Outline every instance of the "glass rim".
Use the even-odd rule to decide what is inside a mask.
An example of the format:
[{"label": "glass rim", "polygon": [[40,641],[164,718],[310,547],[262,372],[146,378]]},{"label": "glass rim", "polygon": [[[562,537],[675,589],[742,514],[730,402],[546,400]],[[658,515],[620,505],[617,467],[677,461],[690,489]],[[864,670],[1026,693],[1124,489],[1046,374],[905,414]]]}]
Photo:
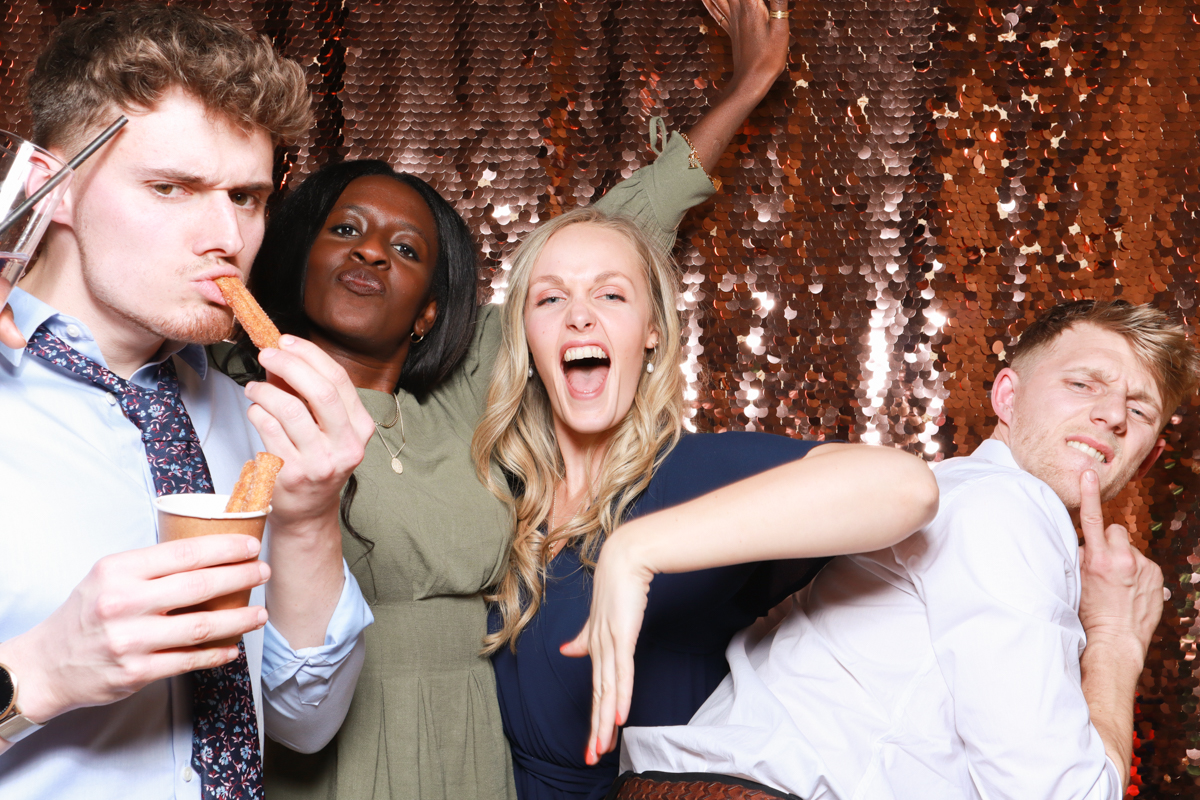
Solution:
[{"label": "glass rim", "polygon": [[9,146],[12,142],[21,143],[28,143],[38,155],[48,160],[51,167],[58,166],[51,174],[64,170],[73,171],[68,165],[66,161],[42,147],[24,138],[4,129],[0,129],[0,150],[15,155],[18,151]]}]

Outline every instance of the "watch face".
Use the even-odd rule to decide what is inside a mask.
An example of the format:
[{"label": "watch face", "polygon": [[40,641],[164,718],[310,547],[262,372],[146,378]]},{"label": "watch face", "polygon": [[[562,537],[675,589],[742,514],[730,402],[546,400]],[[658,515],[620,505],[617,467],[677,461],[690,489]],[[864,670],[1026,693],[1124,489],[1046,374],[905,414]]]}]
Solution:
[{"label": "watch face", "polygon": [[10,674],[7,668],[0,664],[0,717],[3,717],[10,709],[14,700],[15,688]]}]

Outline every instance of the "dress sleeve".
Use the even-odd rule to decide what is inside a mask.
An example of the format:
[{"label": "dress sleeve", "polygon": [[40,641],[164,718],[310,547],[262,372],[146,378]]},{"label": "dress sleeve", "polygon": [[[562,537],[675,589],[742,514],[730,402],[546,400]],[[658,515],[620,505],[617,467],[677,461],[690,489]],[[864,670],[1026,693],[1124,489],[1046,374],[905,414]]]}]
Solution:
[{"label": "dress sleeve", "polygon": [[[711,197],[715,190],[714,184],[702,167],[691,163],[692,148],[679,132],[671,132],[655,162],[639,169],[630,177],[617,184],[595,203],[596,207],[608,213],[630,217],[666,251],[670,251],[675,242],[676,230],[687,211]],[[657,137],[655,128],[662,128],[662,118],[653,117],[650,126],[652,147]]]},{"label": "dress sleeve", "polygon": [[1071,522],[1050,489],[1026,476],[994,476],[965,483],[943,501],[938,525],[896,547],[895,551],[912,576],[925,605],[933,647],[940,670],[954,700],[954,718],[979,795],[997,800],[1043,798],[1061,800],[1120,800],[1123,784],[1091,720],[1082,690],[1079,660],[1085,637],[1077,615],[1077,547]]},{"label": "dress sleeve", "polygon": [[294,650],[269,621],[264,630],[262,674],[265,732],[273,739],[298,752],[313,753],[325,746],[339,730],[347,712],[363,665],[365,650],[363,630],[375,621],[355,579],[343,561],[344,584],[341,596],[328,625],[324,645]]},{"label": "dress sleeve", "polygon": [[478,309],[475,334],[463,361],[449,381],[457,384],[456,391],[467,406],[468,418],[475,419],[484,411],[491,377],[496,361],[501,339],[501,307],[488,302]]}]

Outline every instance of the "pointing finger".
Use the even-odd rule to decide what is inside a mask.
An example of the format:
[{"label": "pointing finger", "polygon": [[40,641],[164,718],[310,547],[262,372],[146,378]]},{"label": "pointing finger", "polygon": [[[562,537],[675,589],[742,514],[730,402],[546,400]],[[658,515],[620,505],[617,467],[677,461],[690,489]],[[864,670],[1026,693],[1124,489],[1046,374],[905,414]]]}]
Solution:
[{"label": "pointing finger", "polygon": [[1104,524],[1098,477],[1094,470],[1085,470],[1080,477],[1080,521],[1085,544],[1093,552],[1099,551],[1106,543],[1104,532]]}]

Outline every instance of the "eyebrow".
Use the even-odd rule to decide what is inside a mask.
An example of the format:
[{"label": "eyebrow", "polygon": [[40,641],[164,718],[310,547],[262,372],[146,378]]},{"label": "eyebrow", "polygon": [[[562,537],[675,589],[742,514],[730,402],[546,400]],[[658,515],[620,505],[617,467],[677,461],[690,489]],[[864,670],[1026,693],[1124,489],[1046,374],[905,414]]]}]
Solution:
[{"label": "eyebrow", "polygon": [[[594,279],[593,284],[599,284],[617,277],[629,283],[629,277],[616,270],[603,272]],[[565,285],[562,279],[556,275],[548,275],[539,277],[531,282],[530,286],[542,283],[549,283],[560,286]]]},{"label": "eyebrow", "polygon": [[[1101,368],[1091,367],[1082,367],[1075,370],[1092,380],[1107,384],[1111,382],[1112,378],[1111,374]],[[1146,390],[1142,389],[1129,392],[1129,397],[1134,400],[1145,403],[1153,407],[1157,413],[1161,413],[1160,402],[1155,399],[1153,395]]]},{"label": "eyebrow", "polygon": [[[169,168],[151,168],[142,169],[142,180],[160,180],[194,186],[213,186],[213,180],[198,174],[185,172]],[[229,190],[251,193],[271,192],[275,187],[269,182],[254,182],[233,187]]]},{"label": "eyebrow", "polygon": [[[428,244],[430,244],[423,230],[420,228],[404,220],[396,220],[397,226],[406,231],[416,235]],[[351,211],[367,217],[370,212],[370,210],[356,204],[348,204],[335,207],[334,211]]]}]

